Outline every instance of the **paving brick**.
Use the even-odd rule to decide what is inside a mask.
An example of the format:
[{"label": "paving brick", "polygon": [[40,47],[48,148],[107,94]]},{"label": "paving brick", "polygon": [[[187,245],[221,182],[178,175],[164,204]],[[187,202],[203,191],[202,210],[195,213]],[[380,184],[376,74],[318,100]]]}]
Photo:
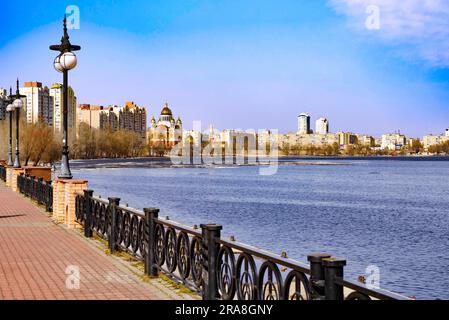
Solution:
[{"label": "paving brick", "polygon": [[[7,188],[4,183],[0,182],[0,300],[17,299],[123,299],[167,299],[171,298],[158,289],[156,285],[144,282],[128,268],[116,259],[107,255],[76,233],[53,223],[47,214],[27,199]],[[70,265],[77,266],[80,271],[80,284],[79,289],[71,289],[66,286],[67,277],[66,268]]]}]

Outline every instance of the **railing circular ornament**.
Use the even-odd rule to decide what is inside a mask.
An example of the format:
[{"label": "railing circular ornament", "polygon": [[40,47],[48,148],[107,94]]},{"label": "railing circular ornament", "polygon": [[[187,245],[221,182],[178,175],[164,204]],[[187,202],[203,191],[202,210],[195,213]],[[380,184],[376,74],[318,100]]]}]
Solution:
[{"label": "railing circular ornament", "polygon": [[138,235],[139,229],[139,223],[137,215],[132,215],[131,222],[130,232],[131,244],[131,248],[134,254],[135,253],[136,253],[138,249],[138,243],[139,233]]},{"label": "railing circular ornament", "polygon": [[126,249],[130,246],[131,238],[131,232],[130,228],[131,224],[131,218],[129,213],[127,212],[125,212],[123,218],[123,244]]},{"label": "railing circular ornament", "polygon": [[166,232],[165,239],[165,252],[166,264],[167,268],[170,273],[174,272],[176,269],[177,261],[176,257],[177,257],[176,247],[177,245],[176,232],[173,228],[169,227]]},{"label": "railing circular ornament", "polygon": [[155,231],[154,238],[155,236],[154,242],[155,240],[154,253],[156,264],[161,268],[165,261],[165,230],[162,224],[157,223],[155,226]]},{"label": "railing circular ornament", "polygon": [[369,296],[359,292],[355,291],[353,292],[352,292],[344,299],[347,300],[363,300],[367,301],[372,299]]},{"label": "railing circular ornament", "polygon": [[[310,283],[308,279],[305,274],[296,270],[290,271],[285,280],[284,287],[284,296],[283,294],[284,299],[295,300],[311,300],[311,290]],[[292,291],[293,288],[293,293]]]},{"label": "railing circular ornament", "polygon": [[106,224],[107,206],[103,204],[100,207],[99,227],[99,229],[98,227],[100,234],[105,234],[106,232]]},{"label": "railing circular ornament", "polygon": [[146,253],[146,249],[145,232],[144,228],[145,226],[145,222],[143,218],[141,218],[139,219],[138,238],[138,246],[140,254],[143,257],[145,257]]},{"label": "railing circular ornament", "polygon": [[236,268],[236,278],[237,296],[239,300],[256,300],[258,295],[257,292],[257,280],[256,265],[254,260],[252,256],[248,254],[244,253],[240,253],[237,261]]},{"label": "railing circular ornament", "polygon": [[186,232],[179,232],[177,242],[177,250],[176,248],[177,257],[178,271],[182,279],[187,279],[189,275],[190,271],[190,247],[189,238]]},{"label": "railing circular ornament", "polygon": [[196,286],[199,287],[202,285],[202,268],[203,270],[202,261],[202,250],[201,239],[195,236],[192,239],[190,246],[191,273],[192,277],[192,278]]},{"label": "railing circular ornament", "polygon": [[[283,300],[282,279],[281,274],[277,265],[269,261],[265,261],[260,268],[259,272],[258,283],[259,298],[262,300]],[[265,280],[265,275],[268,277]]]},{"label": "railing circular ornament", "polygon": [[124,223],[123,225],[124,219],[124,214],[122,210],[118,209],[117,208],[116,217],[116,241],[119,246],[123,241],[124,235]]},{"label": "railing circular ornament", "polygon": [[235,279],[236,271],[235,258],[232,249],[226,246],[222,246],[219,251],[217,260],[218,262],[218,268],[217,272],[218,276],[218,287],[220,295],[223,300],[233,300],[236,290]]}]

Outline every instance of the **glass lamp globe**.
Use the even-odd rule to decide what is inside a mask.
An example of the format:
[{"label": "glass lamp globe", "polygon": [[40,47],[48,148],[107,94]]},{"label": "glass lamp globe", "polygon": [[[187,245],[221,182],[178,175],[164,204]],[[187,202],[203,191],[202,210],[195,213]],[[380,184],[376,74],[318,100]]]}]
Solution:
[{"label": "glass lamp globe", "polygon": [[57,71],[62,73],[64,70],[64,69],[61,64],[60,61],[60,55],[59,55],[55,58],[54,63],[54,67]]},{"label": "glass lamp globe", "polygon": [[23,107],[23,103],[22,100],[18,99],[14,100],[13,104],[14,108],[19,109],[21,109]]},{"label": "glass lamp globe", "polygon": [[14,110],[14,106],[11,104],[9,104],[6,109],[7,112],[12,112]]},{"label": "glass lamp globe", "polygon": [[77,59],[75,54],[72,52],[65,52],[60,56],[59,61],[63,69],[68,70],[70,70],[76,67],[77,63]]}]

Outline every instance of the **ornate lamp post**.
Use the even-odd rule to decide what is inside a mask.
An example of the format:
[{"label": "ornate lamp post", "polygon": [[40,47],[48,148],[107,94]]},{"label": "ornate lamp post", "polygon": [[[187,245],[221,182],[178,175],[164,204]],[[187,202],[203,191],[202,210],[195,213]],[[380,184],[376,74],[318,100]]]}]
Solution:
[{"label": "ornate lamp post", "polygon": [[7,166],[11,167],[12,165],[13,167],[12,152],[12,119],[14,108],[12,104],[9,104],[6,109],[6,110],[9,115],[9,144],[8,155]]},{"label": "ornate lamp post", "polygon": [[64,15],[63,26],[63,35],[60,45],[51,45],[49,48],[54,51],[58,51],[61,53],[54,59],[54,66],[57,71],[63,73],[63,143],[61,165],[61,171],[57,178],[66,179],[71,179],[72,176],[69,165],[68,129],[68,71],[76,67],[77,61],[76,55],[71,51],[77,51],[81,49],[81,47],[77,45],[72,45],[69,40],[69,36],[67,32],[66,15]]},{"label": "ornate lamp post", "polygon": [[[20,163],[19,146],[19,124],[20,112],[23,107],[23,103],[21,99],[22,98],[26,98],[26,96],[22,95],[20,95],[19,86],[19,81],[17,78],[16,87],[16,94],[14,95],[10,95],[9,97],[10,101],[13,101],[12,105],[16,112],[16,139],[15,154],[15,158],[13,166],[15,168],[19,168],[21,167]],[[13,112],[11,112],[10,117],[12,113]]]}]

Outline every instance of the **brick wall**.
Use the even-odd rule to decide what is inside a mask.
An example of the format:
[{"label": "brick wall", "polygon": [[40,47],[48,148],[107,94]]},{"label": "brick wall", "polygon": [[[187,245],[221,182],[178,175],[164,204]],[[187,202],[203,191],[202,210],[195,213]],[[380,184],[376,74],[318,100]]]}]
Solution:
[{"label": "brick wall", "polygon": [[77,228],[81,226],[76,222],[75,208],[76,200],[76,195],[86,189],[87,189],[88,182],[85,180],[75,180],[55,179],[53,183],[53,218],[59,222],[63,223],[69,228]]}]

